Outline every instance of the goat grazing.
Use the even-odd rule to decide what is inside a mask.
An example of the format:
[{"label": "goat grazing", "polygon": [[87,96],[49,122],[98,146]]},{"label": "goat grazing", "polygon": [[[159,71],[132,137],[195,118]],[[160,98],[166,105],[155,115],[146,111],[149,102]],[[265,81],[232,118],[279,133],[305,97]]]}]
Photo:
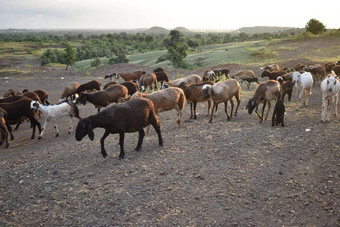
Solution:
[{"label": "goat grazing", "polygon": [[93,81],[90,81],[86,83],[82,84],[77,88],[75,92],[76,94],[80,94],[81,92],[88,91],[100,91],[102,86],[100,82],[96,80],[91,80]]},{"label": "goat grazing", "polygon": [[214,81],[216,80],[216,76],[214,71],[212,70],[206,70],[203,75],[202,77],[203,81]]},{"label": "goat grazing", "polygon": [[281,70],[280,69],[279,65],[275,64],[271,64],[273,65],[269,65],[262,67],[260,67],[260,73],[264,72],[266,70],[270,72],[277,71]]},{"label": "goat grazing", "polygon": [[75,95],[76,91],[80,85],[80,84],[76,82],[72,82],[72,83],[65,87],[61,95],[60,100],[66,99],[67,100],[71,95],[71,100],[74,100],[75,99]]},{"label": "goat grazing", "polygon": [[304,105],[308,105],[309,96],[312,94],[311,91],[311,90],[313,83],[313,78],[310,72],[305,72],[301,74],[301,73],[296,71],[296,72],[293,73],[293,77],[292,81],[295,86],[297,87],[298,101],[298,106],[302,105],[301,104],[301,100],[302,96],[304,101],[303,103]]},{"label": "goat grazing", "polygon": [[272,118],[272,126],[280,124],[284,127],[284,121],[285,107],[284,103],[282,99],[278,99],[276,102],[273,113]]},{"label": "goat grazing", "polygon": [[217,80],[221,80],[221,78],[224,74],[227,80],[229,78],[228,74],[230,73],[230,70],[227,68],[223,68],[221,69],[217,69],[213,70],[217,78]]},{"label": "goat grazing", "polygon": [[184,82],[181,83],[179,87],[183,90],[187,100],[190,104],[191,113],[190,118],[191,120],[192,118],[197,119],[196,109],[197,103],[198,102],[203,102],[207,101],[208,103],[208,110],[207,115],[209,115],[209,113],[211,105],[210,97],[204,98],[201,97],[201,95],[202,87],[207,84],[212,85],[215,83],[211,81],[207,81],[197,84],[186,85]]},{"label": "goat grazing", "polygon": [[322,97],[322,107],[321,120],[324,121],[331,121],[331,116],[337,117],[337,110],[338,96],[340,88],[340,83],[337,79],[337,75],[336,77],[335,74],[332,74],[327,76],[327,78],[322,81],[320,87],[321,85]]},{"label": "goat grazing", "polygon": [[163,146],[163,140],[161,134],[159,120],[155,112],[153,104],[150,100],[142,98],[133,100],[117,105],[112,105],[95,115],[90,116],[79,121],[76,130],[75,137],[77,141],[81,141],[88,134],[89,139],[93,141],[94,139],[94,134],[93,129],[98,127],[106,129],[100,141],[101,145],[101,152],[104,158],[108,155],[107,154],[104,145],[105,138],[109,135],[118,133],[119,137],[120,151],[119,158],[124,159],[124,141],[125,133],[139,132],[139,137],[137,145],[135,149],[137,152],[141,149],[145,133],[143,128],[151,124],[155,129],[157,133],[159,141],[159,146]]},{"label": "goat grazing", "polygon": [[[120,84],[121,85],[125,86],[128,90],[128,95],[132,96],[133,94],[139,90],[138,87],[138,86],[135,82],[131,81],[126,81]],[[117,84],[119,83],[112,81],[114,82],[110,82],[104,86],[103,90],[107,89],[107,88]]]},{"label": "goat grazing", "polygon": [[[279,81],[269,80],[268,81],[262,82],[257,88],[253,97],[249,100],[247,105],[246,108],[248,111],[249,115],[251,115],[255,108],[255,112],[260,119],[260,124],[263,120],[264,112],[266,104],[267,102],[268,104],[268,108],[265,120],[269,117],[268,116],[271,106],[271,100],[277,99],[280,98],[281,89]],[[261,116],[258,112],[258,106],[261,102],[263,103],[262,113]]]},{"label": "goat grazing", "polygon": [[117,80],[121,78],[122,78],[126,81],[131,81],[131,80],[135,81],[139,81],[142,76],[146,74],[146,72],[144,71],[135,71],[137,72],[129,73],[114,73],[113,75]]},{"label": "goat grazing", "polygon": [[8,98],[17,94],[15,93],[18,92],[14,89],[10,89],[6,91],[5,91],[3,95],[3,98]]},{"label": "goat grazing", "polygon": [[256,77],[245,77],[241,78],[242,82],[241,80],[241,85],[242,85],[244,81],[248,82],[248,83],[247,87],[249,91],[250,87],[250,84],[253,82],[257,82],[255,83],[259,84],[258,78]]},{"label": "goat grazing", "polygon": [[232,76],[231,76],[233,79],[246,77],[250,78],[251,77],[255,77],[255,75],[253,71],[251,70],[241,70],[239,71],[235,74]]},{"label": "goat grazing", "polygon": [[180,87],[178,86],[182,83],[185,83],[186,85],[197,84],[202,82],[202,78],[198,75],[194,74],[192,74],[188,76],[187,77],[178,79],[172,82],[164,83],[162,88],[173,87]]},{"label": "goat grazing", "polygon": [[154,72],[152,73],[161,72],[165,72],[164,68],[162,67],[158,67],[152,71]]},{"label": "goat grazing", "polygon": [[162,87],[164,82],[165,80],[165,82],[169,82],[169,77],[167,73],[163,71],[159,72],[154,72],[156,76],[157,80],[157,82],[160,82],[160,87]]},{"label": "goat grazing", "polygon": [[[241,87],[237,81],[238,80],[232,79],[230,79],[225,81],[216,83],[212,85],[207,84],[202,87],[201,96],[201,98],[205,99],[210,98],[213,100],[213,107],[212,109],[210,118],[209,123],[211,123],[213,119],[213,115],[214,109],[218,109],[217,108],[218,103],[220,103],[224,102],[225,106],[225,110],[227,117],[228,122],[232,117],[233,113],[234,103],[232,99],[235,95],[235,97],[237,101],[237,106],[234,115],[237,116],[237,112],[241,101],[240,100]],[[229,116],[227,108],[228,101],[230,101],[231,105],[231,113]]]},{"label": "goat grazing", "polygon": [[97,109],[98,107],[98,113],[102,107],[105,107],[114,102],[118,102],[120,98],[121,99],[126,99],[128,95],[128,90],[125,86],[118,84],[116,84],[104,90],[91,93],[87,93],[81,92],[79,96],[76,100],[76,104],[81,103],[85,106],[87,101],[93,104]]},{"label": "goat grazing", "polygon": [[56,137],[60,136],[59,135],[59,131],[57,125],[57,118],[64,116],[69,116],[70,124],[70,125],[68,133],[69,134],[73,131],[72,118],[73,116],[79,118],[77,119],[81,119],[79,116],[79,110],[75,103],[67,101],[62,102],[55,105],[47,105],[47,106],[40,104],[37,102],[33,103],[32,106],[35,109],[43,113],[43,115],[45,119],[44,124],[38,138],[39,140],[41,139],[43,135],[49,120],[53,119],[54,121],[54,127],[56,131]]},{"label": "goat grazing", "polygon": [[[142,92],[146,91],[146,90],[148,86],[153,90],[158,90],[157,83],[157,77],[155,73],[151,73],[142,76],[139,81],[139,85],[141,89]],[[154,89],[153,87],[154,84]]]},{"label": "goat grazing", "polygon": [[261,78],[268,77],[270,81],[271,80],[275,80],[278,78],[276,77],[282,76],[287,73],[287,72],[283,70],[279,71],[273,71],[271,72],[266,70],[262,72],[261,77]]},{"label": "goat grazing", "polygon": [[129,99],[132,100],[138,98],[146,98],[152,101],[154,105],[155,111],[155,112],[158,116],[158,113],[174,109],[177,111],[177,115],[178,119],[177,122],[178,128],[180,125],[181,118],[182,116],[182,112],[185,106],[186,97],[182,89],[175,87],[171,87],[158,91],[154,92],[150,94],[146,94],[137,92]]}]

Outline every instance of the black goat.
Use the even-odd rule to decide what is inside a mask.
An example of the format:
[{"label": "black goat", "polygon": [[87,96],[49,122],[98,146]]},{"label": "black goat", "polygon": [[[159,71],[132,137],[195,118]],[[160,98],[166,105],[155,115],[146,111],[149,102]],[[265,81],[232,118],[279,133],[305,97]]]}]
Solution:
[{"label": "black goat", "polygon": [[75,137],[77,141],[81,141],[88,134],[89,139],[93,141],[94,137],[93,129],[98,127],[106,129],[105,130],[104,134],[100,140],[101,146],[101,152],[104,158],[108,155],[104,147],[104,139],[110,134],[119,134],[120,151],[119,158],[124,159],[124,141],[125,133],[139,132],[139,137],[137,145],[135,149],[137,152],[141,149],[143,140],[145,133],[143,128],[150,124],[154,127],[158,135],[159,142],[159,146],[163,146],[163,141],[160,130],[160,126],[158,118],[155,112],[153,102],[147,99],[141,98],[117,105],[112,105],[101,112],[83,119],[78,122]]},{"label": "black goat", "polygon": [[284,103],[282,99],[278,99],[275,105],[272,118],[272,126],[280,124],[284,127],[284,121],[285,107]]},{"label": "black goat", "polygon": [[241,85],[242,85],[244,81],[248,82],[248,86],[247,87],[249,91],[251,82],[257,82],[255,83],[259,84],[258,78],[254,77],[245,77],[240,79],[242,80]]}]

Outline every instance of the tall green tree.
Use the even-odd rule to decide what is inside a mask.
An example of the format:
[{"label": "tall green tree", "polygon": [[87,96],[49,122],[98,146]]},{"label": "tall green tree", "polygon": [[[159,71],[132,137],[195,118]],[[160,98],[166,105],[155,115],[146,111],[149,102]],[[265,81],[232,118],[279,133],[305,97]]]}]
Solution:
[{"label": "tall green tree", "polygon": [[309,21],[306,25],[305,27],[307,32],[311,32],[313,34],[320,34],[326,31],[326,29],[325,25],[321,22],[314,18],[310,20]]},{"label": "tall green tree", "polygon": [[183,36],[179,31],[175,30],[171,30],[170,33],[170,40],[166,40],[166,46],[168,57],[168,58],[172,63],[174,67],[179,68],[186,68],[187,64],[185,59],[188,54],[188,46],[185,41]]},{"label": "tall green tree", "polygon": [[73,65],[75,63],[76,57],[75,52],[72,46],[68,43],[66,43],[65,53],[66,69],[67,70],[69,65]]}]

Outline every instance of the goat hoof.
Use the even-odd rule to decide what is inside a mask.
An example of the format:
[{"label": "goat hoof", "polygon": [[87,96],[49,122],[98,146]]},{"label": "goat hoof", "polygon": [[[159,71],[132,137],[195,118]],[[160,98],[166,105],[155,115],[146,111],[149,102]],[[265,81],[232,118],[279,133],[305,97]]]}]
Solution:
[{"label": "goat hoof", "polygon": [[107,153],[102,153],[103,157],[106,158],[107,157]]},{"label": "goat hoof", "polygon": [[59,133],[57,133],[55,137],[59,137]]},{"label": "goat hoof", "polygon": [[163,143],[161,143],[160,142],[159,147],[163,147]]},{"label": "goat hoof", "polygon": [[38,140],[41,140],[43,138],[40,136],[39,135]]},{"label": "goat hoof", "polygon": [[120,160],[124,159],[124,157],[119,156],[118,159]]},{"label": "goat hoof", "polygon": [[140,148],[136,148],[135,151],[138,152],[140,151]]},{"label": "goat hoof", "polygon": [[238,116],[238,114],[236,113],[234,113],[234,116]]}]

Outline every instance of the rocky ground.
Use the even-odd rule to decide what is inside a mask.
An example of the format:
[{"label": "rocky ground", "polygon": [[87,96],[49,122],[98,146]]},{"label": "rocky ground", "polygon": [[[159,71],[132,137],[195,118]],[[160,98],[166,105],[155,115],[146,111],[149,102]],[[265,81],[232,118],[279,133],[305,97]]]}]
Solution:
[{"label": "rocky ground", "polygon": [[[58,119],[60,135],[57,139],[52,123],[48,125],[43,140],[30,140],[31,131],[29,123],[23,123],[15,133],[9,149],[1,148],[0,185],[0,226],[199,226],[337,226],[340,222],[340,175],[340,146],[339,119],[326,123],[321,122],[321,95],[319,87],[313,88],[309,106],[297,108],[295,92],[291,102],[286,102],[286,127],[272,127],[270,119],[260,124],[256,114],[248,115],[244,106],[254,93],[255,85],[249,90],[243,85],[239,115],[227,121],[222,104],[212,124],[208,123],[206,102],[198,104],[198,120],[190,120],[189,104],[184,109],[182,127],[176,128],[176,112],[173,110],[159,114],[164,142],[164,147],[158,147],[158,140],[154,129],[145,137],[142,150],[134,152],[138,137],[137,133],[127,134],[125,140],[125,160],[118,160],[118,135],[110,135],[106,140],[107,158],[101,157],[99,140],[103,133],[103,129],[95,129],[95,141],[86,138],[77,143],[73,134],[68,135],[68,118]],[[64,87],[74,80],[81,83],[96,79],[105,84],[104,76],[112,71],[129,72],[141,69],[151,72],[151,68],[136,65],[121,64],[112,66],[103,66],[91,71],[90,75],[83,72],[53,68],[39,68],[26,75],[10,75],[8,79],[0,78],[0,93],[10,88],[35,90],[44,89],[50,94],[49,101],[56,104]],[[79,106],[81,118],[97,113],[93,105]],[[229,67],[232,73],[240,69],[253,69],[259,77],[257,67],[232,64],[214,67]],[[203,69],[197,71],[167,70],[172,78],[179,74],[187,75],[192,72],[203,76]],[[74,119],[73,126],[77,125],[78,120]]]}]

